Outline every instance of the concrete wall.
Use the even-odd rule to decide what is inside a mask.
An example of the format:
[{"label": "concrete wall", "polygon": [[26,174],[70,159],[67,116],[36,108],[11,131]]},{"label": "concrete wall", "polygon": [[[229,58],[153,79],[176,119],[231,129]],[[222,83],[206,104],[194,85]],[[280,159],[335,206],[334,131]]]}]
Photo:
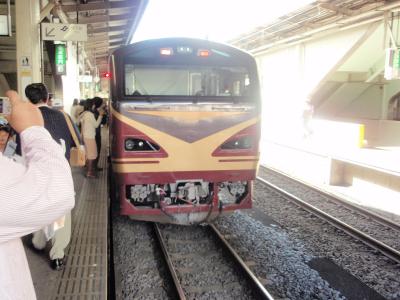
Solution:
[{"label": "concrete wall", "polygon": [[[339,117],[351,119],[357,118],[372,119],[380,119],[381,115],[383,91],[383,87],[380,85],[371,85],[364,83],[352,83],[346,85],[345,93],[343,93],[341,98],[335,97],[332,102],[336,103],[336,116]],[[356,97],[352,94],[360,92]]]},{"label": "concrete wall", "polygon": [[382,106],[382,117],[383,119],[387,119],[388,115],[388,108],[390,99],[399,92],[400,92],[400,80],[393,80],[384,86],[384,94]]},{"label": "concrete wall", "polygon": [[314,95],[318,90],[320,101],[315,109],[314,118],[365,124],[365,138],[367,142],[366,146],[387,147],[400,147],[400,122],[387,120],[388,104],[392,96],[400,91],[400,80],[383,81],[379,79],[384,67],[385,49],[383,25],[378,23],[349,30],[336,32],[321,38],[289,47],[268,52],[257,56],[261,78],[263,101],[263,124],[262,139],[266,141],[273,141],[296,144],[304,133],[304,128],[302,115],[308,95]]},{"label": "concrete wall", "polygon": [[370,27],[366,26],[364,27],[342,31],[311,41],[259,55],[257,57],[261,77],[261,81],[263,101],[263,138],[271,139],[280,138],[284,136],[290,138],[302,136],[302,115],[304,108],[304,104],[308,96],[329,73],[336,65],[340,65],[343,58],[365,35]]}]

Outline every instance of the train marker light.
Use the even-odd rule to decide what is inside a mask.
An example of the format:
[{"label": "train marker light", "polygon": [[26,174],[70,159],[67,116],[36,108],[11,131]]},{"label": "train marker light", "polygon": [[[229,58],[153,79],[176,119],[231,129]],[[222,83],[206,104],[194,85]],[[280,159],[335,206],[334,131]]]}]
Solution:
[{"label": "train marker light", "polygon": [[161,48],[160,50],[160,54],[162,55],[169,56],[173,54],[173,52],[172,48]]},{"label": "train marker light", "polygon": [[206,57],[210,56],[210,51],[208,50],[203,49],[199,49],[198,52],[198,56],[202,57]]},{"label": "train marker light", "polygon": [[183,54],[189,54],[193,52],[193,49],[190,47],[184,46],[180,46],[178,47],[177,48],[177,52]]}]

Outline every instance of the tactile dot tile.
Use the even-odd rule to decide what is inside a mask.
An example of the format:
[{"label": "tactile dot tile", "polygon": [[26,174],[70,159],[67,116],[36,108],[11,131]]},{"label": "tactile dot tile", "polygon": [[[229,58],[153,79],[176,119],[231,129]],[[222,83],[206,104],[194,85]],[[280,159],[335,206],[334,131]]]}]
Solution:
[{"label": "tactile dot tile", "polygon": [[74,210],[72,218],[73,222],[72,225],[71,242],[69,247],[66,252],[67,260],[66,266],[62,273],[61,279],[53,289],[51,300],[98,300],[107,299],[107,245],[108,207],[107,148],[107,141],[103,138],[102,152],[100,158],[100,163],[104,168],[102,172],[98,172],[99,177],[96,179],[84,179],[81,192],[76,202],[77,206]]}]

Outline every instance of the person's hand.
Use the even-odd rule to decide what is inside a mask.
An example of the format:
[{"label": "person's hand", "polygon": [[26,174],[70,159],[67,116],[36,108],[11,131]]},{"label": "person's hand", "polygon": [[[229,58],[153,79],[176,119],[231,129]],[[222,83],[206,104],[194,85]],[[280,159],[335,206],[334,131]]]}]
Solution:
[{"label": "person's hand", "polygon": [[31,103],[22,101],[17,92],[12,90],[6,91],[6,96],[10,99],[11,107],[11,114],[7,118],[14,130],[20,133],[26,129],[33,126],[44,126],[44,123],[42,115],[38,108]]},{"label": "person's hand", "polygon": [[100,117],[101,116],[105,115],[105,110],[104,109],[100,109],[99,112]]}]

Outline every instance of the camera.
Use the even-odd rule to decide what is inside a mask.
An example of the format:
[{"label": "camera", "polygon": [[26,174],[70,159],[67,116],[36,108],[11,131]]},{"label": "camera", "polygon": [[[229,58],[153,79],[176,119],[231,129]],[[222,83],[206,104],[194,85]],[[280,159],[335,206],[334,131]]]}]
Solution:
[{"label": "camera", "polygon": [[4,97],[0,97],[0,114],[7,115],[9,115],[11,112],[11,105],[9,99],[10,98]]}]

